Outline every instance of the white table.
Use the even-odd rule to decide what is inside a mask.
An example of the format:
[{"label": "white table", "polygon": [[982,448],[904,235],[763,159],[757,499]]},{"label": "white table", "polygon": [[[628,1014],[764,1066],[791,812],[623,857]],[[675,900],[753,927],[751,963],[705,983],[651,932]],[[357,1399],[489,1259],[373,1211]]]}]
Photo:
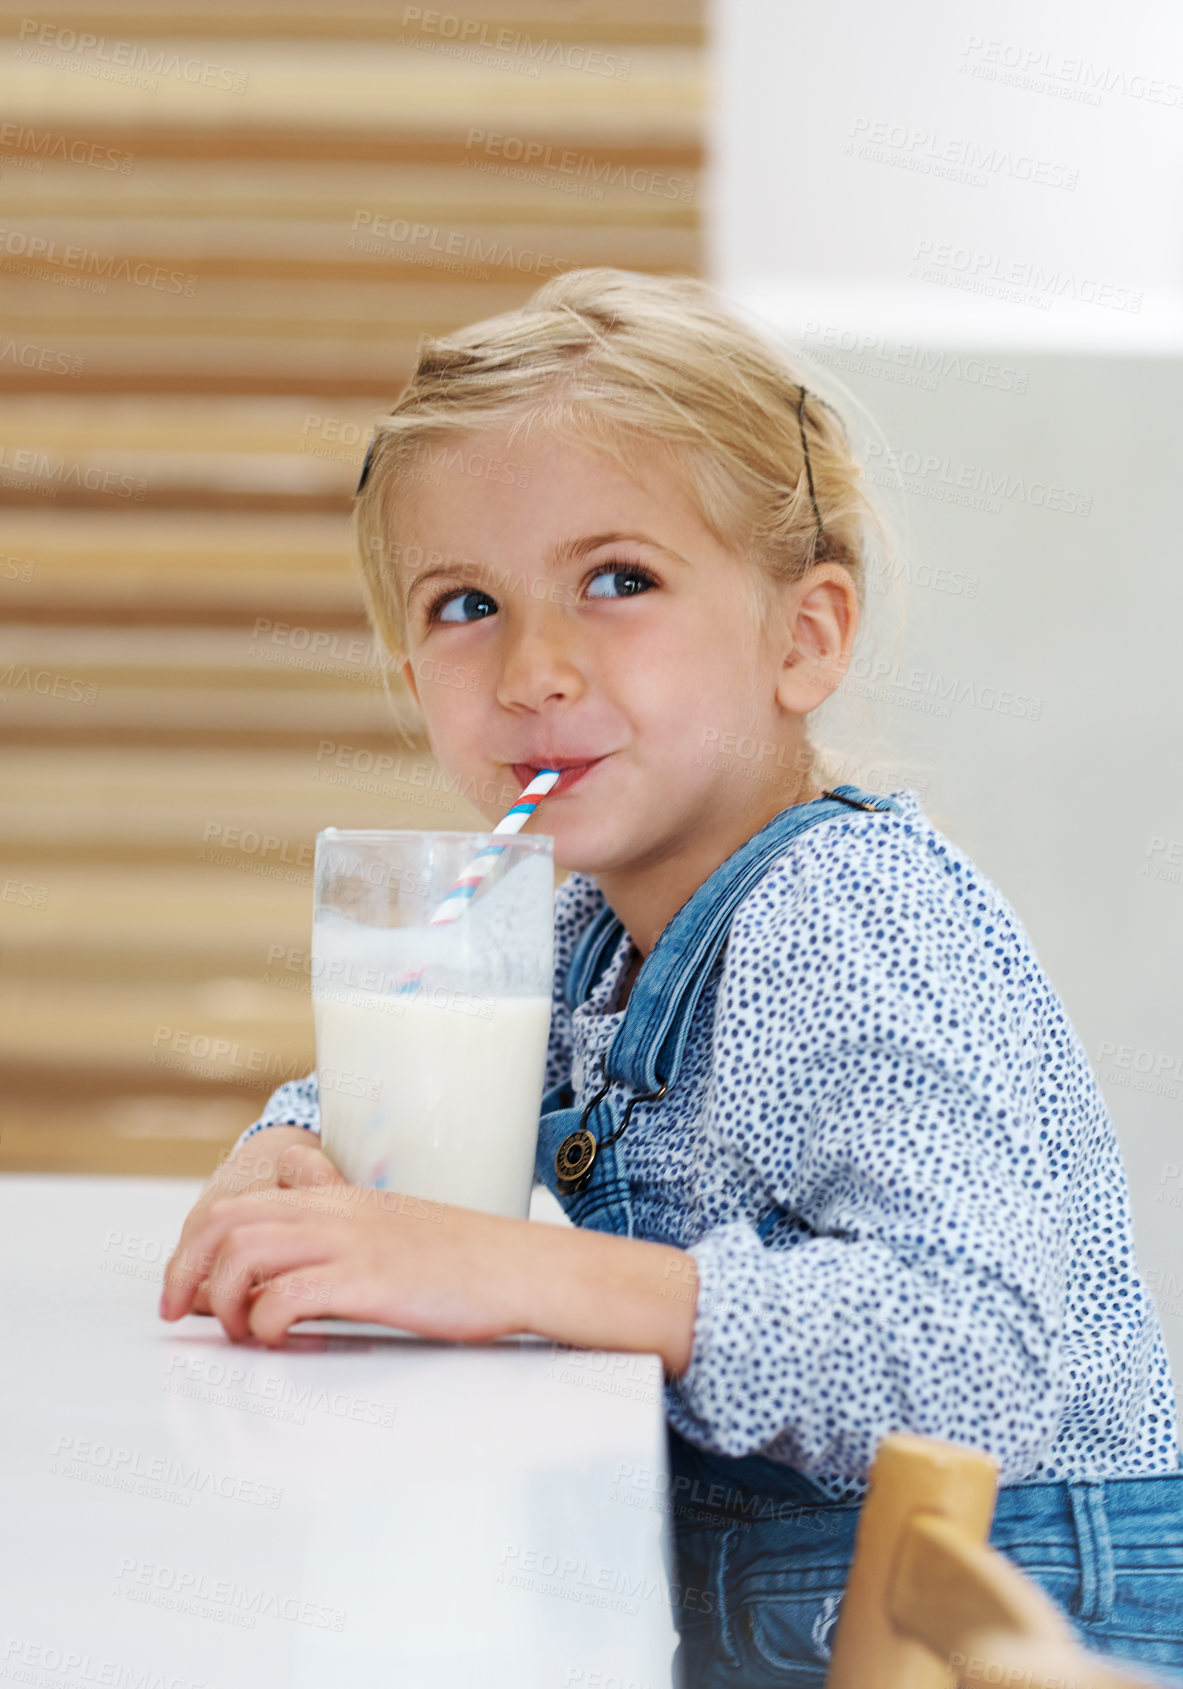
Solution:
[{"label": "white table", "polygon": [[0,1178],[4,1384],[0,1430],[0,1683],[135,1684],[191,1689],[665,1689],[675,1637],[667,1599],[672,1570],[661,1501],[665,1475],[660,1361],[654,1356],[596,1355],[521,1337],[486,1346],[437,1343],[332,1321],[296,1331],[283,1351],[228,1343],[218,1322],[193,1315],[170,1327],[156,1317],[161,1270],[199,1185],[192,1181],[11,1175]]}]

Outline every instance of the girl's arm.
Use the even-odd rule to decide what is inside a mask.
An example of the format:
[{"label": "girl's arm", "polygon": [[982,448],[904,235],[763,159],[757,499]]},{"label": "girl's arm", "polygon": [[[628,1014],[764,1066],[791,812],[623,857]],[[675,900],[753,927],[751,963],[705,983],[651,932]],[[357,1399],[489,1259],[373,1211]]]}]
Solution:
[{"label": "girl's arm", "polygon": [[578,1347],[659,1354],[669,1376],[679,1377],[688,1365],[692,1346],[697,1297],[697,1272],[692,1254],[672,1246],[593,1231],[536,1225],[531,1261],[525,1275],[528,1297],[526,1330]]},{"label": "girl's arm", "polygon": [[210,1305],[234,1340],[255,1337],[274,1344],[299,1320],[332,1316],[378,1322],[438,1339],[479,1340],[525,1331],[573,1346],[657,1353],[672,1376],[683,1370],[689,1357],[694,1323],[693,1264],[683,1251],[666,1245],[491,1215],[389,1192],[336,1185],[309,1190],[273,1190],[216,1202],[206,1210],[167,1267],[160,1314],[171,1321],[190,1311],[197,1286],[207,1282]]}]

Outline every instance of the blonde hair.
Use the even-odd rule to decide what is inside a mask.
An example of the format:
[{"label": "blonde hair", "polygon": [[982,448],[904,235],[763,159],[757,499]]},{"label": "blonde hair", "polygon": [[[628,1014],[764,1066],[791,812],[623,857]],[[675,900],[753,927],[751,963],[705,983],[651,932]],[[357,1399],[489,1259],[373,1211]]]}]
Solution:
[{"label": "blonde hair", "polygon": [[773,594],[759,588],[794,581],[816,563],[835,562],[847,571],[864,606],[867,534],[874,530],[891,552],[889,531],[865,492],[842,415],[819,392],[816,372],[804,383],[794,361],[701,278],[595,267],[567,271],[546,282],[520,307],[440,337],[421,336],[415,369],[389,413],[378,420],[354,514],[353,537],[372,625],[397,666],[407,659],[403,546],[396,537],[408,522],[424,448],[484,427],[509,424],[508,447],[535,423],[569,443],[604,452],[629,474],[658,459],[678,477],[707,529],[722,545],[752,563],[756,631],[767,632]]}]

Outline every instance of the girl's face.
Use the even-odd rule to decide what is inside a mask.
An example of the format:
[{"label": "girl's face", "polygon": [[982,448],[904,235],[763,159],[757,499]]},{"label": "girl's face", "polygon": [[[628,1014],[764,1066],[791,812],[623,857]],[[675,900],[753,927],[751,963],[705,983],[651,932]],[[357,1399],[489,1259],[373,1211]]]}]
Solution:
[{"label": "girl's face", "polygon": [[551,792],[524,830],[553,835],[556,866],[595,874],[651,867],[715,826],[722,840],[746,838],[797,797],[801,719],[777,697],[791,631],[757,642],[751,565],[725,550],[703,525],[674,477],[658,468],[635,481],[602,456],[535,432],[509,449],[502,431],[484,431],[451,441],[432,468],[436,483],[418,484],[400,541],[409,654],[403,673],[420,703],[433,752],[493,824],[539,768],[586,764]]}]

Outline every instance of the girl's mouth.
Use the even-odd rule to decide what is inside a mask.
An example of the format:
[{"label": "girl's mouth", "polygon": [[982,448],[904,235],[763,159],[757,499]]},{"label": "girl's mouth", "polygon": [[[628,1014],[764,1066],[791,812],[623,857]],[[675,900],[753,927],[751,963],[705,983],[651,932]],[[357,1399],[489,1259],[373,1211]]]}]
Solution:
[{"label": "girl's mouth", "polygon": [[[595,768],[605,759],[601,757],[591,761],[564,768],[559,779],[548,794],[548,799],[561,795],[568,791],[590,771]],[[512,770],[523,788],[533,779],[540,770],[529,765],[515,763]]]}]

